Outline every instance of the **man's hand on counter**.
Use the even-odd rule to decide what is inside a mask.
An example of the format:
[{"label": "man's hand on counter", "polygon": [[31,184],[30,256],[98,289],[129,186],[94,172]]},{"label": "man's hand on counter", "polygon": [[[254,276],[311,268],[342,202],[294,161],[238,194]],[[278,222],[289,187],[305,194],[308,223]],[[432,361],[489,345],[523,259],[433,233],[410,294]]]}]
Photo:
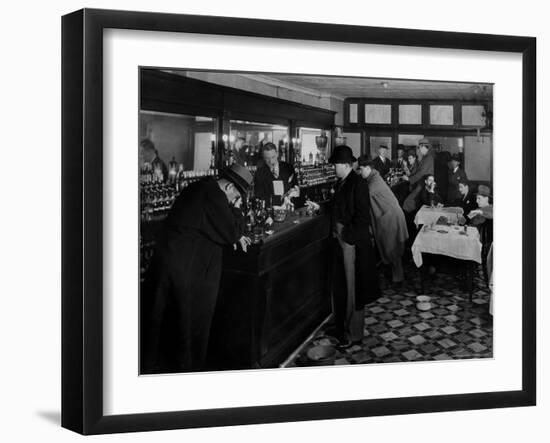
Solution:
[{"label": "man's hand on counter", "polygon": [[320,209],[320,205],[316,203],[309,200],[308,199],[305,203],[306,207],[310,208],[315,211],[317,211]]},{"label": "man's hand on counter", "polygon": [[[240,244],[241,248],[244,252],[247,252],[247,249],[248,247],[252,242],[250,238],[245,236],[243,236],[238,240],[238,244]],[[234,250],[237,250],[237,243],[233,245]]]},{"label": "man's hand on counter", "polygon": [[296,198],[300,196],[300,191],[298,186],[293,186],[295,187],[291,188],[287,194],[288,197],[291,198]]},{"label": "man's hand on counter", "polygon": [[271,226],[272,225],[274,221],[272,217],[270,215],[265,221],[265,225],[267,226]]}]

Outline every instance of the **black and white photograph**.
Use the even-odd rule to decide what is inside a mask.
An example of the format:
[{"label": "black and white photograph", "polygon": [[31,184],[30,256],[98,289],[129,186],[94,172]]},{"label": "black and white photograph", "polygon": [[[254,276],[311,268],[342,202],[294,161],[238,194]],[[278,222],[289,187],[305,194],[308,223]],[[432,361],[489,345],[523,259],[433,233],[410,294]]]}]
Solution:
[{"label": "black and white photograph", "polygon": [[127,166],[139,170],[139,281],[139,374],[146,375],[211,371],[280,369],[291,370],[315,366],[434,363],[443,361],[493,358],[493,83],[312,75],[294,73],[248,72],[139,66],[139,143]]}]

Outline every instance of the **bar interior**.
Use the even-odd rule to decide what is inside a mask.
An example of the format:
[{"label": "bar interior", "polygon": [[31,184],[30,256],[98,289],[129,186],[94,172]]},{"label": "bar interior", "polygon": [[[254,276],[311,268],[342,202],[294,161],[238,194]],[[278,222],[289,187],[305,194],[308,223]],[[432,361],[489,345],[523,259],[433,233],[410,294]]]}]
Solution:
[{"label": "bar interior", "polygon": [[[338,77],[286,74],[244,73],[141,68],[140,77],[139,139],[140,143],[140,274],[141,374],[421,361],[492,357],[492,243],[493,85],[486,84]],[[167,298],[157,322],[156,353],[152,361],[146,348],[151,336],[150,317],[158,309],[158,286],[152,276],[164,262],[154,263],[159,241],[177,197],[202,181],[223,178],[222,171],[239,164],[255,178],[245,193],[241,193],[242,234],[250,240],[246,252],[238,244],[223,246],[219,281],[209,315],[197,308],[190,315],[205,328],[205,348],[200,365],[183,365],[181,340],[193,340],[193,326],[183,338],[186,319],[181,303]],[[380,291],[361,309],[361,339],[344,341],[335,324],[333,293],[335,285],[334,218],[330,206],[340,182],[334,163],[329,161],[342,145],[350,148],[354,160],[352,173],[369,183],[371,212],[369,216],[374,258],[371,264],[354,272],[374,276]],[[378,197],[391,199],[391,208],[376,212]],[[266,192],[259,174],[272,174]],[[379,191],[371,181],[377,175],[385,187]],[[394,219],[402,228],[390,230]],[[394,210],[392,219],[381,219]]]}]

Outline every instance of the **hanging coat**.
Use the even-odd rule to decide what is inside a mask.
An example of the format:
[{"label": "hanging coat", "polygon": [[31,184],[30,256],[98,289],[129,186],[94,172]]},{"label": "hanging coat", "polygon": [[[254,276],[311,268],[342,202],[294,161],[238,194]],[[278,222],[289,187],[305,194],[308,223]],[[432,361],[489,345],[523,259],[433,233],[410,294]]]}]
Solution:
[{"label": "hanging coat", "polygon": [[384,263],[389,264],[395,264],[400,263],[405,249],[405,243],[408,238],[408,231],[404,213],[399,204],[397,199],[391,190],[376,170],[372,170],[366,180],[368,184],[369,189],[371,213],[371,222],[376,243],[381,257]]}]

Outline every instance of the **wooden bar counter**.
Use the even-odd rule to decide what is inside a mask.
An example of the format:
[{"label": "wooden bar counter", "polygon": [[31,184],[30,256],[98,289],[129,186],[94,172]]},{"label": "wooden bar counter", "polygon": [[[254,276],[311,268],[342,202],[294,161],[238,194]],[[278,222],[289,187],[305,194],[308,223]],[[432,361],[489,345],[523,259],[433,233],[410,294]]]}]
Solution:
[{"label": "wooden bar counter", "polygon": [[264,238],[263,242],[251,246],[247,253],[230,249],[224,250],[224,265],[218,301],[210,337],[209,364],[211,370],[277,367],[301,344],[330,313],[330,289],[329,219],[327,215],[301,216],[292,213],[281,223],[274,223],[272,235]]}]

